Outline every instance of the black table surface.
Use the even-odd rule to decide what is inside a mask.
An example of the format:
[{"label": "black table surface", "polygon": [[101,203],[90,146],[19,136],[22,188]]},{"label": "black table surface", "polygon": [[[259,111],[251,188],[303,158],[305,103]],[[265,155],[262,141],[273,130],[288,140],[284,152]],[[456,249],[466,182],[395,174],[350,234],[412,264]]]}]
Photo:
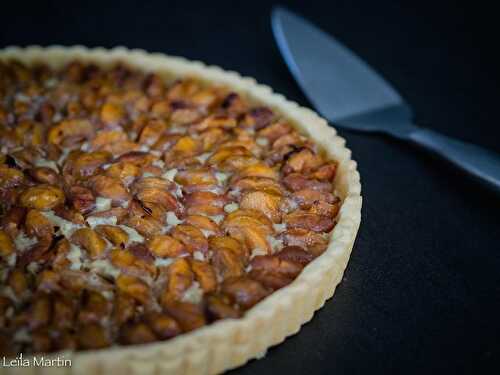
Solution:
[{"label": "black table surface", "polygon": [[[335,295],[299,333],[269,351],[266,357],[235,370],[233,374],[348,374],[369,371],[373,374],[400,373],[461,373],[488,367],[500,368],[500,196],[484,189],[449,166],[410,146],[378,136],[341,131],[359,164],[364,198],[361,229],[344,278]],[[417,122],[449,135],[499,151],[498,96],[495,21],[493,10],[465,8],[445,2],[419,2],[411,7],[397,1],[358,2],[354,1],[296,1],[288,5],[339,38],[384,75],[403,95],[414,109]],[[112,47],[122,45],[197,59],[251,76],[302,105],[309,104],[287,70],[274,43],[269,22],[271,3],[255,1],[210,2],[196,3],[186,0],[179,2],[85,2],[73,4],[69,1],[10,2],[1,8],[0,45],[58,44]]]}]

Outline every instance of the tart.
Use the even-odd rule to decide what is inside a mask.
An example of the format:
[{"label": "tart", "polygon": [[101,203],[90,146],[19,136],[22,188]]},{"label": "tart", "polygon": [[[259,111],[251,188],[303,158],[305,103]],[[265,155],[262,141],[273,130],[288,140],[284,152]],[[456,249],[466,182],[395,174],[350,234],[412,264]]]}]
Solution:
[{"label": "tart", "polygon": [[64,371],[79,373],[108,373],[111,369],[137,373],[218,373],[263,355],[267,349],[297,331],[333,293],[346,267],[360,222],[361,203],[359,174],[343,139],[316,114],[235,73],[178,58],[118,48],[112,50],[53,47],[6,48],[0,55],[0,355],[13,357],[17,355],[71,358],[72,366]]}]

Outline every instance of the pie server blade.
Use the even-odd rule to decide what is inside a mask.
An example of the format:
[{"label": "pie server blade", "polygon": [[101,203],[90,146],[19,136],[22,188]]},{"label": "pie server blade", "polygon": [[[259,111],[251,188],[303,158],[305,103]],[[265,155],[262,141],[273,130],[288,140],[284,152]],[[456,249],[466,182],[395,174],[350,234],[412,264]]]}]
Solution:
[{"label": "pie server blade", "polygon": [[500,156],[496,153],[471,144],[454,139],[425,128],[419,127],[413,124],[411,110],[394,88],[357,56],[338,41],[301,17],[282,7],[275,7],[272,12],[271,21],[273,32],[279,49],[292,74],[316,110],[327,119],[338,126],[360,131],[380,132],[419,145],[445,159],[500,192]]}]

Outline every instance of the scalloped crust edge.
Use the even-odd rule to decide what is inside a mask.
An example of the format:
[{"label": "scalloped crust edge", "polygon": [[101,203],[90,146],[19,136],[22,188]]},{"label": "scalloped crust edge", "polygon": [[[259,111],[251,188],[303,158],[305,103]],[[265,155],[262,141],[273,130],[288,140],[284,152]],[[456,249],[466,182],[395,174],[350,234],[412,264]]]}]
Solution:
[{"label": "scalloped crust edge", "polygon": [[297,333],[302,325],[311,319],[315,311],[323,306],[326,300],[332,297],[346,267],[361,220],[361,184],[356,162],[351,159],[351,151],[345,147],[345,142],[325,120],[309,109],[287,100],[282,95],[274,93],[268,86],[260,85],[252,78],[242,77],[238,73],[182,58],[121,47],[111,49],[97,48],[52,46],[48,47],[31,46],[25,47],[8,47],[0,51],[0,60],[17,59],[25,63],[44,62],[56,68],[73,59],[93,62],[103,66],[120,61],[144,71],[154,71],[164,75],[179,76],[193,76],[206,82],[226,85],[254,100],[270,107],[296,126],[321,146],[328,155],[339,162],[335,188],[343,201],[327,251],[308,265],[290,285],[273,293],[250,310],[241,319],[221,321],[167,341],[129,347],[116,347],[100,350],[81,352],[58,352],[44,358],[62,357],[72,360],[72,367],[33,367],[0,368],[0,373],[25,374],[89,374],[98,375],[111,373],[142,374],[216,374],[242,365],[251,359],[262,357],[268,348],[282,342],[288,336]]}]

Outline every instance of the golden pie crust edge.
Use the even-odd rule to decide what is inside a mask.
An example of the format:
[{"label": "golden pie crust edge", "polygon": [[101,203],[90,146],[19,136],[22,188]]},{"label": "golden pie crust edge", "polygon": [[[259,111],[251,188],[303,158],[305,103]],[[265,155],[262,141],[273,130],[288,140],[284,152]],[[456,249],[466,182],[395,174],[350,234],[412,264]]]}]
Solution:
[{"label": "golden pie crust edge", "polygon": [[277,112],[321,146],[331,158],[339,162],[335,185],[336,191],[343,201],[327,250],[307,266],[291,284],[273,293],[250,310],[241,318],[233,320],[223,320],[179,336],[167,341],[128,347],[118,346],[95,351],[53,353],[44,357],[71,359],[72,367],[50,368],[36,367],[0,368],[0,372],[40,374],[47,372],[58,374],[89,374],[96,375],[113,373],[132,374],[216,374],[242,365],[251,359],[262,357],[268,348],[281,342],[288,336],[297,333],[302,325],[310,320],[316,310],[322,307],[326,300],[332,297],[347,265],[360,223],[362,201],[360,179],[356,162],[351,159],[351,151],[345,147],[345,140],[337,135],[336,130],[314,112],[286,99],[282,95],[274,93],[268,86],[257,84],[255,80],[215,66],[208,66],[200,62],[135,49],[131,50],[121,47],[111,49],[97,48],[52,46],[48,47],[30,46],[25,48],[8,47],[0,51],[0,60],[14,58],[26,63],[42,62],[57,68],[72,60],[93,62],[101,66],[109,66],[118,60],[144,71],[153,71],[162,75],[175,77],[190,76],[207,83],[222,84],[248,97],[250,101],[262,103]]}]

